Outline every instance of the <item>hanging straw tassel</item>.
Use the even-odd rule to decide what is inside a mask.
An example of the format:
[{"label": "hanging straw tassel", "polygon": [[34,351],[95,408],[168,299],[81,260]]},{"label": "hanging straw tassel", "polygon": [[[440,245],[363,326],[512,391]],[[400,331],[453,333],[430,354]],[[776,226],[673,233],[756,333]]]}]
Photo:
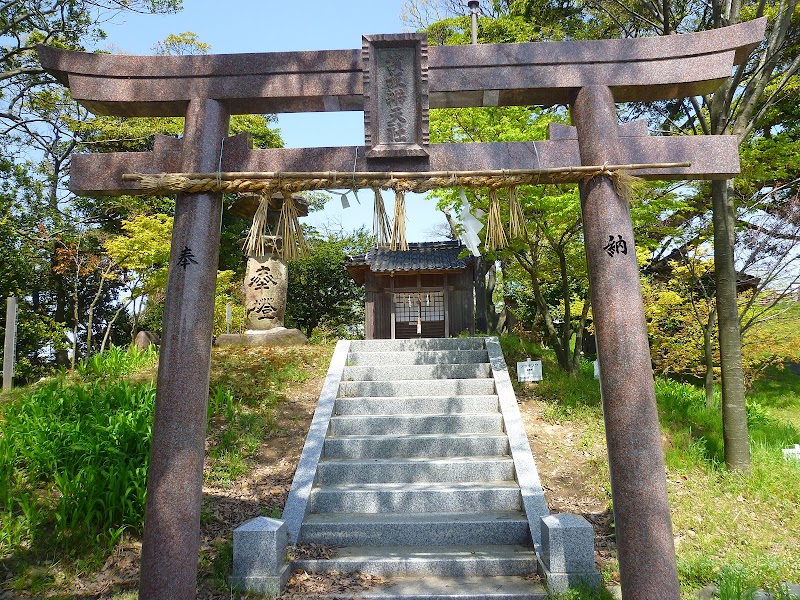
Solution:
[{"label": "hanging straw tassel", "polygon": [[243,249],[246,256],[265,256],[267,253],[267,244],[265,240],[268,227],[268,213],[270,198],[270,194],[261,194],[259,204],[254,214],[252,224],[245,241]]},{"label": "hanging straw tassel", "polygon": [[403,251],[408,251],[408,243],[406,238],[405,215],[405,190],[395,188],[395,206],[394,217],[390,247],[392,251],[398,250]]},{"label": "hanging straw tassel", "polygon": [[630,201],[635,189],[644,181],[640,178],[621,170],[613,172],[611,176],[612,183],[617,194],[625,201]]},{"label": "hanging straw tassel", "polygon": [[644,181],[640,178],[635,176],[621,169],[613,170],[604,165],[599,171],[588,176],[582,179],[582,184],[585,186],[588,182],[597,177],[608,176],[611,181],[615,191],[620,198],[625,201],[630,201],[636,188]]},{"label": "hanging straw tassel", "polygon": [[523,236],[526,231],[524,223],[524,217],[521,205],[517,196],[517,187],[510,187],[508,191],[509,195],[509,239],[512,240]]},{"label": "hanging straw tassel", "polygon": [[297,207],[294,200],[292,192],[288,190],[282,191],[283,199],[283,203],[279,219],[278,231],[279,235],[282,239],[281,254],[283,260],[287,261],[307,255],[308,249],[299,221]]},{"label": "hanging straw tassel", "polygon": [[503,226],[500,213],[499,200],[497,193],[497,189],[492,188],[489,192],[490,201],[488,218],[487,222],[486,245],[489,250],[495,250],[505,248],[508,242]]},{"label": "hanging straw tassel", "polygon": [[375,236],[377,247],[383,247],[389,245],[392,229],[382,196],[380,188],[376,187],[373,189],[375,196],[373,227],[373,232]]}]

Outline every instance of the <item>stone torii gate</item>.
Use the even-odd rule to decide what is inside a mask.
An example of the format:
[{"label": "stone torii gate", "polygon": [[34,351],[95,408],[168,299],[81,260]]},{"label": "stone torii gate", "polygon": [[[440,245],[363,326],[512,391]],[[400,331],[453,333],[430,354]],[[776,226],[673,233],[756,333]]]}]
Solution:
[{"label": "stone torii gate", "polygon": [[[713,93],[762,39],[766,21],[761,19],[726,28],[686,35],[617,40],[440,47],[427,47],[425,35],[409,34],[364,36],[361,50],[190,56],[123,56],[72,52],[39,46],[42,66],[72,91],[72,97],[97,114],[128,116],[185,116],[183,139],[156,136],[153,152],[84,154],[73,157],[70,188],[78,194],[136,194],[138,187],[123,174],[186,172],[214,173],[323,171],[349,173],[503,170],[691,161],[691,166],[643,169],[635,174],[648,179],[727,179],[739,171],[737,142],[733,136],[648,137],[645,123],[618,124],[614,103],[678,98]],[[648,341],[628,202],[619,196],[609,175],[589,177],[581,187],[581,204],[593,310],[602,377],[601,382],[622,588],[626,600],[679,599],[679,592]],[[188,599],[195,595],[214,294],[220,237],[222,193],[214,191],[177,195],[160,359],[144,535],[140,592],[141,598]],[[570,104],[574,127],[552,126],[548,142],[428,144],[428,108],[525,105]],[[227,138],[230,114],[364,110],[366,131],[365,147],[252,150],[246,135]]]}]

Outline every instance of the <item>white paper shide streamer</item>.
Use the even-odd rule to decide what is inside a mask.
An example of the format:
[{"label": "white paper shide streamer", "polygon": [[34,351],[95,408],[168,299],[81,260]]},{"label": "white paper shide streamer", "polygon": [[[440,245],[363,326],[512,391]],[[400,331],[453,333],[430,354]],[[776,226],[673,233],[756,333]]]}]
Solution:
[{"label": "white paper shide streamer", "polygon": [[480,249],[480,242],[479,233],[484,226],[480,219],[483,215],[483,210],[476,209],[476,217],[471,213],[469,202],[463,189],[459,189],[459,194],[462,205],[461,216],[463,232],[460,234],[459,238],[475,257],[481,256]]}]

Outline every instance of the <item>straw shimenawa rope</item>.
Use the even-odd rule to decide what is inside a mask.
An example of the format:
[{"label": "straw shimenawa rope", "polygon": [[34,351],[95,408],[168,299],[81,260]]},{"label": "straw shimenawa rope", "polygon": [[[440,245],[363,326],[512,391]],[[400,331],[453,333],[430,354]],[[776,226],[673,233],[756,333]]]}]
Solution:
[{"label": "straw shimenawa rope", "polygon": [[260,197],[259,204],[253,217],[253,221],[245,241],[243,249],[244,253],[248,256],[264,256],[269,252],[265,238],[268,226],[268,213],[270,196],[263,194]]},{"label": "straw shimenawa rope", "polygon": [[631,195],[634,188],[637,184],[641,183],[642,179],[629,174],[619,169],[614,169],[613,166],[603,165],[599,171],[589,174],[581,179],[581,182],[584,186],[594,179],[605,176],[610,179],[615,191],[619,197],[626,201],[630,200]]},{"label": "straw shimenawa rope", "polygon": [[509,238],[514,239],[522,237],[525,232],[525,221],[520,202],[517,196],[517,187],[512,187],[508,189],[509,199]]},{"label": "straw shimenawa rope", "polygon": [[295,192],[313,190],[336,189],[346,179],[352,189],[373,188],[377,187],[387,189],[402,185],[405,191],[424,192],[439,188],[466,187],[506,187],[552,183],[573,183],[599,176],[609,176],[621,186],[630,176],[620,172],[644,169],[669,169],[692,166],[687,162],[675,163],[658,163],[588,166],[511,170],[413,172],[243,172],[195,173],[127,174],[121,176],[124,181],[138,182],[142,193],[150,195],[176,192],[193,193],[214,191],[233,192],[270,192],[288,188]]},{"label": "straw shimenawa rope", "polygon": [[[460,187],[490,187],[490,207],[487,228],[487,247],[492,250],[504,248],[508,242],[502,223],[497,192],[498,188],[509,188],[509,234],[512,239],[524,234],[524,217],[516,193],[516,187],[522,185],[574,183],[582,182],[584,186],[597,177],[609,177],[618,195],[625,200],[629,199],[632,186],[640,180],[626,171],[682,168],[691,166],[690,162],[676,162],[506,170],[405,172],[248,172],[123,174],[123,181],[138,182],[142,194],[151,195],[178,192],[188,193],[209,192],[259,192],[262,198],[254,216],[254,221],[245,244],[245,251],[251,255],[264,255],[269,248],[266,238],[269,196],[280,191],[284,198],[279,220],[278,235],[283,241],[280,252],[286,261],[307,253],[307,246],[299,224],[297,208],[291,194],[300,191],[337,189],[345,179],[351,189],[372,188],[375,192],[374,230],[378,245],[385,245],[391,228],[390,246],[392,250],[408,250],[405,223],[405,192],[426,192],[433,189]],[[380,189],[395,189],[396,196],[394,222],[390,226]]]},{"label": "straw shimenawa rope", "polygon": [[377,246],[382,247],[389,246],[392,228],[385,206],[380,187],[373,188],[375,198],[373,224],[373,232],[375,236]]},{"label": "straw shimenawa rope", "polygon": [[404,251],[408,251],[408,243],[406,238],[405,215],[405,190],[401,188],[395,190],[395,195],[394,216],[390,246],[391,251],[397,250]]},{"label": "straw shimenawa rope", "polygon": [[262,194],[243,247],[244,253],[248,256],[265,256],[274,252],[278,253],[285,262],[306,255],[308,250],[306,241],[299,223],[299,218],[296,203],[291,192],[285,191],[283,195],[283,201],[278,220],[276,236],[270,237],[268,221],[270,195]]},{"label": "straw shimenawa rope", "polygon": [[284,199],[279,219],[278,232],[283,241],[281,249],[282,258],[287,261],[308,255],[308,247],[300,226],[297,207],[293,195],[292,191],[287,189],[282,194]]}]

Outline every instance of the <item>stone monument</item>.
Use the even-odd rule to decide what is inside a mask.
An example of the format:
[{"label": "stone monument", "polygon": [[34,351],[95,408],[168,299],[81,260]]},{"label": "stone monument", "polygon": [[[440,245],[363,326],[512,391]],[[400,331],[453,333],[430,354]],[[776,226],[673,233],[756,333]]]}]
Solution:
[{"label": "stone monument", "polygon": [[[223,334],[216,338],[216,345],[230,345],[253,346],[306,344],[308,340],[298,329],[285,329],[284,322],[288,285],[288,265],[281,255],[282,240],[279,235],[264,235],[264,248],[268,251],[262,255],[249,255],[242,289],[246,313],[246,332],[242,334]],[[261,196],[244,193],[230,210],[235,214],[251,220]],[[267,229],[272,232],[276,232],[278,219],[284,198],[276,195],[270,199],[270,208],[267,213]],[[300,215],[305,216],[308,212],[307,204],[301,196],[295,194],[294,199],[296,205],[300,207]]]}]

